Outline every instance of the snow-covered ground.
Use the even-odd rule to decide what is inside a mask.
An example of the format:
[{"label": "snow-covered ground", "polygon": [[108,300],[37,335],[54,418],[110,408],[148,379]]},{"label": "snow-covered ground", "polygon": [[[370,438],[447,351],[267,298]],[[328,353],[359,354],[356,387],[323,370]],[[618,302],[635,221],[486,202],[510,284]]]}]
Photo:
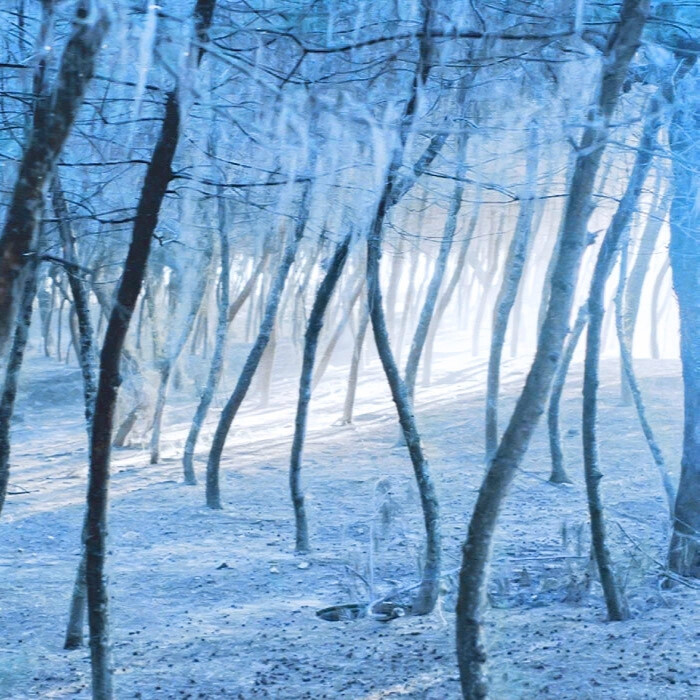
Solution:
[{"label": "snow-covered ground", "polygon": [[[368,618],[343,622],[323,622],[314,613],[328,604],[367,600],[370,594],[408,586],[417,581],[421,542],[421,518],[408,455],[396,442],[398,426],[377,362],[361,374],[354,427],[339,427],[347,370],[332,367],[314,397],[303,470],[314,552],[304,558],[293,554],[293,517],[287,490],[287,467],[295,407],[294,369],[276,382],[269,408],[257,408],[254,395],[243,406],[226,447],[222,486],[223,512],[205,508],[203,488],[182,485],[180,456],[195,402],[175,396],[167,412],[161,464],[149,466],[146,446],[114,450],[109,561],[117,698],[431,698],[436,700],[459,697],[454,645],[454,576],[446,576],[440,610],[427,618],[404,617],[385,624]],[[494,699],[700,698],[698,591],[684,587],[662,590],[655,562],[664,559],[669,524],[662,489],[632,408],[619,405],[618,366],[607,360],[602,369],[600,422],[602,483],[612,553],[625,582],[634,618],[626,623],[607,623],[598,583],[586,594],[588,531],[580,452],[580,367],[575,365],[562,410],[568,468],[575,484],[561,487],[547,483],[549,462],[544,424],[539,429],[502,514],[492,573],[488,634]],[[85,490],[86,456],[79,371],[31,357],[18,404],[13,439],[11,493],[0,523],[0,698],[89,698],[89,655],[87,649],[67,652],[61,648],[78,553]],[[458,343],[437,357],[433,387],[418,387],[416,411],[441,498],[446,572],[459,566],[460,547],[483,470],[483,360],[470,360]],[[680,368],[674,361],[637,362],[653,425],[674,475],[678,472],[682,424]],[[505,362],[501,422],[506,419],[527,362]],[[217,410],[213,410],[201,440],[197,466],[200,478]],[[390,477],[388,500],[381,501],[378,480]]]}]

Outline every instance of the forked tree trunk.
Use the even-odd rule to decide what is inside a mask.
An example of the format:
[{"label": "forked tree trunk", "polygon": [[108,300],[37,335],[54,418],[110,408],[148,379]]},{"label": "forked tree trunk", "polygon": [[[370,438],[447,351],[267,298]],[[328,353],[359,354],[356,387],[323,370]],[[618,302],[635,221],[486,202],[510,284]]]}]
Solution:
[{"label": "forked tree trunk", "polygon": [[616,579],[612,561],[607,547],[603,506],[599,490],[599,483],[603,476],[601,471],[598,450],[597,424],[599,369],[601,346],[601,330],[605,313],[605,286],[612,270],[619,250],[620,242],[629,225],[639,199],[639,195],[651,165],[659,123],[657,98],[653,97],[628,184],[602,242],[594,270],[587,303],[589,314],[584,371],[582,429],[584,469],[591,528],[592,547],[594,552],[604,593],[609,619],[614,621],[628,619],[629,613],[624,595]]},{"label": "forked tree trunk", "polygon": [[278,309],[289,271],[294,261],[298,247],[304,232],[309,213],[311,186],[307,183],[304,187],[298,216],[294,231],[286,246],[278,269],[269,290],[262,319],[256,340],[248,355],[231,396],[222,411],[214,434],[207,465],[206,496],[207,506],[213,509],[222,509],[219,476],[221,458],[228,433],[235,417],[247,393],[271,335],[276,319]]},{"label": "forked tree trunk", "polygon": [[295,514],[296,551],[300,553],[309,552],[309,542],[308,523],[305,508],[303,490],[301,484],[301,468],[309,405],[311,397],[311,387],[314,361],[319,337],[323,324],[324,315],[347,259],[352,234],[348,234],[338,246],[325,275],[318,289],[308,322],[306,330],[295,425],[295,430],[291,452],[289,477],[291,497]]},{"label": "forked tree trunk", "polygon": [[526,262],[531,234],[538,161],[537,131],[534,125],[530,125],[529,129],[526,162],[524,195],[521,202],[515,229],[504,265],[504,276],[497,298],[493,314],[492,336],[488,362],[485,425],[485,451],[487,464],[494,454],[498,444],[498,418],[497,411],[500,380],[500,367],[505,338],[511,312],[517,296]]},{"label": "forked tree trunk", "polygon": [[559,417],[561,400],[569,368],[579,341],[588,319],[588,312],[587,305],[583,304],[579,309],[575,322],[560,360],[553,380],[547,415],[548,421],[548,430],[551,460],[551,470],[549,481],[553,483],[572,483],[566,471],[562,446]]},{"label": "forked tree trunk", "polygon": [[[195,449],[198,436],[211,403],[223,369],[224,352],[228,327],[235,316],[229,317],[230,277],[230,259],[228,229],[226,218],[225,205],[219,191],[218,208],[218,229],[221,272],[219,280],[218,311],[214,350],[210,365],[208,376],[186,440],[183,459],[184,480],[186,484],[195,485],[196,481],[193,462]],[[247,293],[240,303],[239,308],[243,305],[258,276],[254,275],[244,289]]]},{"label": "forked tree trunk", "polygon": [[523,390],[481,486],[470,522],[460,571],[457,610],[457,652],[463,697],[467,700],[481,699],[487,696],[488,686],[485,674],[486,652],[484,645],[482,615],[486,600],[487,571],[492,549],[493,537],[501,505],[525,452],[544,407],[567,333],[576,282],[585,244],[595,177],[607,139],[609,122],[631,59],[637,48],[648,11],[648,2],[641,0],[625,0],[621,13],[621,19],[606,49],[597,107],[585,128],[565,211],[565,220],[556,263],[553,271],[548,310],[539,337],[537,351]]}]

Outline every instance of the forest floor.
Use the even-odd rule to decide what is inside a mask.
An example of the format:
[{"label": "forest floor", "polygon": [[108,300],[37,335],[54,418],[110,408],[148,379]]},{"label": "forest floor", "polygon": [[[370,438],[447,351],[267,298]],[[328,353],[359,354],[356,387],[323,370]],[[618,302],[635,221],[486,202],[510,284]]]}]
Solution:
[{"label": "forest floor", "polygon": [[[465,362],[461,345],[437,357],[433,386],[417,389],[417,415],[440,495],[443,523],[445,581],[439,611],[425,618],[407,616],[385,623],[368,618],[330,623],[315,616],[318,609],[337,603],[360,602],[417,582],[422,522],[406,449],[395,445],[398,431],[390,399],[376,361],[363,371],[353,427],[334,426],[342,406],[347,369],[332,369],[314,397],[303,471],[314,551],[303,557],[293,554],[293,518],[287,490],[287,466],[295,409],[295,386],[291,378],[278,380],[269,407],[257,407],[253,396],[244,404],[226,446],[222,486],[224,511],[204,508],[203,486],[182,485],[180,455],[195,403],[177,398],[168,410],[161,464],[151,467],[145,445],[114,450],[110,521],[110,573],[117,698],[358,698],[459,698],[454,642],[455,573],[470,512],[483,471],[483,360]],[[600,449],[610,548],[625,586],[634,618],[625,623],[607,623],[598,582],[587,588],[589,543],[580,451],[580,365],[574,366],[561,413],[571,486],[548,484],[549,458],[544,420],[540,426],[502,513],[494,555],[487,628],[493,699],[700,699],[700,592],[683,586],[664,590],[659,574],[668,538],[668,515],[663,492],[632,407],[620,406],[617,362],[604,361],[601,380]],[[67,652],[61,648],[77,560],[87,471],[79,370],[32,357],[19,400],[13,438],[11,490],[0,527],[0,698],[89,698],[88,648]],[[676,479],[682,430],[682,389],[678,362],[641,360],[636,363],[649,408],[649,417]],[[501,422],[508,417],[527,363],[505,362]],[[215,410],[200,443],[204,451],[214,427]],[[205,456],[202,450],[196,463],[201,482]]]}]

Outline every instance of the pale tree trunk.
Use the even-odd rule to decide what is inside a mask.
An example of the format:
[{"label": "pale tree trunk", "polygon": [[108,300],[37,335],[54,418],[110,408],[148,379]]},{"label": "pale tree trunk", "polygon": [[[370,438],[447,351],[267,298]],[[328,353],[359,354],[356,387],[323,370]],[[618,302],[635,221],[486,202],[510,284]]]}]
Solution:
[{"label": "pale tree trunk", "polygon": [[627,281],[628,242],[623,240],[620,265],[620,273],[617,292],[615,298],[615,311],[616,329],[621,358],[621,364],[631,397],[635,407],[646,441],[659,474],[666,497],[671,521],[673,517],[673,511],[676,498],[675,488],[667,467],[660,447],[655,438],[651,425],[648,420],[641,391],[634,372],[632,354],[629,347],[626,332],[623,303]]},{"label": "pale tree trunk", "polygon": [[[625,294],[623,302],[623,328],[626,347],[633,353],[634,334],[640,305],[643,288],[650,262],[652,259],[660,231],[670,203],[670,188],[662,195],[657,195],[657,199],[650,212],[637,248],[636,256],[626,283]],[[633,399],[625,375],[625,370],[621,362],[621,400],[626,405],[632,404]],[[656,179],[655,188],[658,193],[661,186],[661,174]]]},{"label": "pale tree trunk", "polygon": [[431,321],[428,336],[426,341],[425,356],[423,363],[422,385],[429,386],[431,381],[432,357],[436,337],[440,324],[455,292],[465,268],[466,259],[477,223],[480,208],[478,201],[474,208],[458,254],[454,270],[438,303]]},{"label": "pale tree trunk", "polygon": [[666,276],[670,269],[670,261],[666,257],[656,277],[653,289],[650,312],[650,354],[653,359],[659,359],[660,355],[658,337],[658,328],[661,316],[660,303],[660,294]]},{"label": "pale tree trunk", "polygon": [[213,509],[222,509],[219,476],[221,458],[228,433],[235,417],[246,395],[272,333],[285,284],[305,229],[309,213],[311,186],[307,183],[304,187],[298,216],[294,231],[286,245],[280,264],[269,290],[257,337],[248,355],[231,396],[222,411],[214,434],[207,465],[206,490],[206,504]]},{"label": "pale tree trunk", "polygon": [[486,462],[490,461],[498,444],[498,423],[497,410],[500,379],[500,364],[510,315],[517,296],[526,262],[531,235],[538,162],[537,128],[532,123],[529,127],[525,174],[525,184],[515,229],[504,265],[504,276],[497,298],[493,314],[492,334],[488,364],[485,424],[485,444]]},{"label": "pale tree trunk", "polygon": [[301,553],[308,552],[310,548],[307,517],[304,502],[304,495],[301,483],[301,468],[309,405],[311,397],[311,388],[314,360],[325,312],[347,259],[352,234],[348,234],[338,246],[318,290],[309,318],[306,330],[295,425],[295,430],[291,452],[289,477],[291,497],[295,514],[296,552]]},{"label": "pale tree trunk", "polygon": [[674,191],[670,213],[671,233],[669,256],[680,317],[680,354],[683,371],[684,393],[684,427],[681,472],[674,512],[674,528],[669,551],[669,569],[683,576],[700,577],[700,235],[700,210],[697,199],[700,183],[698,168],[700,161],[700,98],[697,91],[698,67],[696,63],[680,86],[676,87],[675,108],[669,131],[669,138],[673,160]]},{"label": "pale tree trunk", "polygon": [[493,293],[497,286],[495,282],[499,267],[500,251],[500,244],[505,218],[501,216],[495,230],[492,230],[490,236],[486,242],[485,261],[485,269],[477,269],[476,265],[478,261],[474,261],[474,270],[482,285],[482,292],[475,316],[472,341],[472,355],[476,357],[479,353],[480,335],[483,319],[490,304]]},{"label": "pale tree trunk", "polygon": [[360,311],[358,327],[354,342],[347,388],[344,404],[343,415],[341,420],[341,424],[348,425],[352,423],[361,356],[364,343],[369,322],[369,310],[366,303],[363,303]]},{"label": "pale tree trunk", "polygon": [[558,365],[554,378],[547,412],[549,441],[551,460],[551,470],[549,481],[553,483],[572,483],[565,469],[560,429],[560,421],[559,417],[561,400],[569,368],[579,341],[588,319],[588,313],[587,304],[583,304],[579,309],[575,322]]},{"label": "pale tree trunk", "polygon": [[648,11],[648,1],[625,0],[621,14],[621,20],[607,46],[597,105],[584,131],[564,216],[565,220],[556,263],[553,271],[548,310],[539,337],[537,351],[523,390],[482,484],[471,518],[460,571],[457,610],[457,652],[463,697],[467,700],[486,698],[488,691],[485,669],[487,656],[484,644],[482,615],[486,600],[487,571],[493,544],[493,537],[501,504],[523,458],[544,406],[568,329],[577,277],[585,245],[595,177],[607,139],[609,122],[631,59],[637,48]]},{"label": "pale tree trunk", "polygon": [[601,329],[605,312],[605,287],[616,260],[622,238],[628,228],[652,161],[659,124],[659,106],[657,97],[653,97],[628,184],[602,242],[594,270],[587,303],[589,316],[584,367],[582,428],[584,471],[590,520],[592,545],[603,589],[609,620],[616,621],[627,619],[629,614],[623,591],[616,579],[612,560],[606,544],[604,511],[599,488],[600,481],[603,477],[598,450],[597,419],[598,403],[599,365],[601,349]]}]

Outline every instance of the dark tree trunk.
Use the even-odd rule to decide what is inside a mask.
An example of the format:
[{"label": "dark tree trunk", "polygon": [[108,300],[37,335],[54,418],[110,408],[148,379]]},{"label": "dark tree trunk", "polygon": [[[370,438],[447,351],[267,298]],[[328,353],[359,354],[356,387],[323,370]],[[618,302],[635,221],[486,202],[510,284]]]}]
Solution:
[{"label": "dark tree trunk", "polygon": [[296,551],[300,553],[309,551],[309,542],[308,525],[304,502],[304,496],[301,484],[301,469],[309,403],[311,398],[311,387],[313,368],[319,335],[322,329],[324,315],[347,259],[352,234],[348,234],[338,246],[325,275],[318,289],[306,330],[295,425],[295,430],[291,452],[289,477],[291,497],[294,509],[296,532]]},{"label": "dark tree trunk", "polygon": [[0,516],[6,499],[10,470],[10,431],[18,385],[19,376],[24,357],[28,336],[37,284],[36,268],[38,264],[37,255],[34,255],[29,263],[16,319],[16,328],[6,368],[3,389],[0,398]]},{"label": "dark tree trunk", "polygon": [[637,48],[648,11],[648,1],[624,0],[620,20],[607,46],[597,108],[585,128],[566,207],[564,226],[552,279],[548,310],[539,335],[537,352],[523,390],[480,489],[471,519],[460,572],[457,611],[457,652],[463,697],[468,700],[474,700],[486,697],[488,690],[485,674],[486,652],[484,645],[482,614],[486,599],[487,570],[490,559],[494,532],[502,502],[523,458],[537,423],[542,413],[567,333],[576,282],[585,244],[595,178],[607,139],[609,122],[631,59]]},{"label": "dark tree trunk", "polygon": [[16,306],[24,288],[24,272],[35,269],[27,264],[36,245],[37,229],[43,214],[45,192],[59,155],[68,136],[83,99],[86,88],[92,77],[96,56],[101,46],[109,25],[106,11],[97,4],[87,20],[83,16],[83,3],[79,1],[74,29],[64,50],[54,88],[50,94],[38,94],[28,144],[23,154],[0,240],[0,351],[11,333]]}]

